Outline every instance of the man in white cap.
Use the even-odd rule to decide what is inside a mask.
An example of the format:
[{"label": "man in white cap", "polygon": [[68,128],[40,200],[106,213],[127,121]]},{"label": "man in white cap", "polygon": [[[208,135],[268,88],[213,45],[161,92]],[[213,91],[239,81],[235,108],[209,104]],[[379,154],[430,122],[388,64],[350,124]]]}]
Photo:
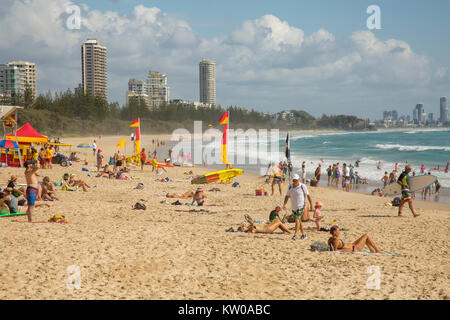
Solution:
[{"label": "man in white cap", "polygon": [[300,239],[303,240],[307,238],[306,234],[304,232],[302,222],[302,216],[304,212],[305,206],[305,200],[307,196],[311,208],[313,208],[312,200],[307,189],[306,185],[300,182],[300,178],[298,174],[293,174],[293,182],[290,186],[285,197],[284,203],[283,210],[286,210],[286,206],[290,197],[291,199],[291,207],[295,220],[296,226],[294,235],[292,239],[296,241],[299,228],[302,234]]}]

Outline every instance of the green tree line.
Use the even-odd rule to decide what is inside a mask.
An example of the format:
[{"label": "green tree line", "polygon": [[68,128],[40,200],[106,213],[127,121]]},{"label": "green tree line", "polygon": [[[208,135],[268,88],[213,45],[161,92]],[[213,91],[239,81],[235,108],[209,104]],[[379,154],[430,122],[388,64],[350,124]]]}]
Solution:
[{"label": "green tree line", "polygon": [[224,112],[230,110],[230,117],[233,128],[278,128],[282,130],[323,128],[332,129],[357,130],[365,129],[365,121],[353,116],[326,116],[316,119],[305,111],[292,110],[296,121],[285,121],[277,120],[267,114],[235,106],[224,108],[220,106],[204,107],[196,107],[192,105],[172,104],[168,103],[149,109],[142,98],[132,97],[127,105],[121,107],[118,102],[109,103],[103,98],[79,92],[74,93],[70,90],[53,94],[49,92],[40,95],[33,101],[29,89],[23,95],[17,94],[9,96],[5,94],[0,95],[0,104],[23,106],[24,110],[20,111],[19,118],[19,126],[29,122],[38,130],[46,134],[67,136],[71,135],[112,134],[120,134],[129,133],[129,123],[139,117],[141,120],[143,133],[169,133],[180,126],[192,131],[194,121],[202,121],[205,128],[209,125],[218,126],[218,121]]}]

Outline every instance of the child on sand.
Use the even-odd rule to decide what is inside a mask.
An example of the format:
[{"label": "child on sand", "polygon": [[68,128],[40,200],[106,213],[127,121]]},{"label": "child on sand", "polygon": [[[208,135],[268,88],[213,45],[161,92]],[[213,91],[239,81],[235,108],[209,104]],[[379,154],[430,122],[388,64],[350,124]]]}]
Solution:
[{"label": "child on sand", "polygon": [[320,210],[322,207],[322,203],[318,201],[316,201],[315,206],[315,211],[313,217],[315,220],[316,226],[318,231],[319,229],[320,231],[320,221],[324,218],[323,214],[322,216]]},{"label": "child on sand", "polygon": [[102,160],[104,157],[102,153],[102,150],[100,149],[98,149],[97,158],[97,167],[99,172],[102,165]]}]

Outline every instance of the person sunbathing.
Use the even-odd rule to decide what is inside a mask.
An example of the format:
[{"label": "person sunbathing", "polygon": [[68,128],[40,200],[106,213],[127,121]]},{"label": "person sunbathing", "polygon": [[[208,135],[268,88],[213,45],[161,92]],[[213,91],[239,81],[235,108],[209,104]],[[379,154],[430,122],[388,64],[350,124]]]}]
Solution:
[{"label": "person sunbathing", "polygon": [[68,185],[72,187],[82,187],[84,192],[87,192],[90,187],[90,186],[86,184],[83,180],[74,180],[75,175],[74,174],[70,174],[70,179],[69,177]]},{"label": "person sunbathing", "polygon": [[186,192],[186,193],[178,195],[177,194],[167,193],[166,196],[168,198],[178,198],[185,199],[191,197],[195,194],[195,192],[191,190],[190,190]]},{"label": "person sunbathing", "polygon": [[192,205],[205,206],[224,206],[224,204],[212,203],[205,203],[205,200],[203,199],[207,198],[206,194],[204,193],[202,188],[197,188],[197,189],[194,195],[193,196],[193,200]]},{"label": "person sunbathing", "polygon": [[55,193],[56,191],[54,187],[54,184],[50,182],[50,179],[47,175],[45,178],[44,176],[43,182],[41,186],[42,192],[41,191],[41,196],[42,200],[49,200],[47,201],[60,200],[56,197]]},{"label": "person sunbathing", "polygon": [[343,240],[339,238],[340,234],[339,227],[335,225],[330,228],[330,232],[333,236],[329,238],[328,243],[331,251],[355,252],[361,252],[367,244],[367,246],[371,252],[379,253],[383,253],[376,245],[372,239],[368,234],[365,234],[361,237],[352,243],[345,244]]},{"label": "person sunbathing", "polygon": [[267,223],[256,225],[252,218],[247,214],[246,213],[245,218],[249,224],[249,226],[240,226],[237,230],[241,232],[256,233],[273,233],[275,230],[280,229],[285,233],[289,234],[293,233],[278,219]]},{"label": "person sunbathing", "polygon": [[115,174],[113,171],[109,170],[109,165],[105,165],[105,166],[102,172],[101,172],[95,177],[105,177],[110,179],[114,178]]}]

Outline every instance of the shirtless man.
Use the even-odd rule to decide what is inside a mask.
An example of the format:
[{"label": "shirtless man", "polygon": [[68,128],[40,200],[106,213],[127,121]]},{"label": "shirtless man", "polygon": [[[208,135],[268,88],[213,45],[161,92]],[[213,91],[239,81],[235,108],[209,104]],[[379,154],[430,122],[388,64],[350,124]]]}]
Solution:
[{"label": "shirtless man", "polygon": [[28,222],[32,223],[32,215],[34,210],[36,198],[38,194],[38,190],[39,186],[36,171],[37,173],[38,167],[35,165],[33,165],[32,161],[25,161],[25,175],[27,183],[26,195],[28,208],[27,211]]}]

